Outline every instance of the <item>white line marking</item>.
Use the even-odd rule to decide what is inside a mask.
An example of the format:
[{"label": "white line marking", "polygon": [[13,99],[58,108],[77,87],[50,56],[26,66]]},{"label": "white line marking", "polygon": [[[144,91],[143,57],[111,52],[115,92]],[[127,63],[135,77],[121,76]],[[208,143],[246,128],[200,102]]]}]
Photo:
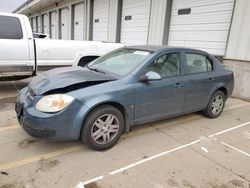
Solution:
[{"label": "white line marking", "polygon": [[173,152],[190,146],[196,143],[200,142],[200,140],[196,140],[187,144],[183,145],[177,147],[163,152],[152,156],[148,158],[141,160],[126,166],[113,171],[108,174],[113,175],[123,171],[139,165],[146,162],[162,156]]},{"label": "white line marking", "polygon": [[92,179],[88,180],[84,182],[80,182],[74,187],[77,188],[84,188],[84,184],[85,185],[95,182],[104,178],[104,176],[100,176],[96,177]]},{"label": "white line marking", "polygon": [[230,148],[243,154],[249,157],[250,157],[250,153],[249,155],[248,153],[238,149],[224,142],[219,142],[222,144]]},{"label": "white line marking", "polygon": [[202,150],[207,153],[208,153],[208,151],[206,147],[201,147],[201,151]]},{"label": "white line marking", "polygon": [[77,188],[84,188],[84,184],[81,182],[80,182],[74,187]]},{"label": "white line marking", "polygon": [[[162,156],[173,152],[190,146],[200,142],[200,140],[196,140],[194,141],[177,147],[163,152],[152,156],[148,158],[141,160],[126,166],[113,171],[108,174],[113,175],[114,175],[123,171],[134,167],[146,162]],[[218,139],[212,137],[219,135],[220,135],[225,133],[247,125],[250,124],[250,122],[246,122],[246,123],[241,124],[234,127],[229,128],[210,135],[208,137],[216,140]],[[84,188],[84,185],[97,181],[104,178],[104,176],[99,176],[97,177],[92,179],[85,182],[78,182],[80,183],[76,186],[80,185],[79,186],[74,188]],[[220,142],[223,144],[229,147],[246,155],[249,156],[249,154],[245,152],[231,146],[223,142]],[[81,186],[82,184],[82,187],[79,187]]]},{"label": "white line marking", "polygon": [[104,176],[98,176],[98,177],[91,179],[82,183],[85,185],[86,185],[93,182],[100,180],[104,178]]},{"label": "white line marking", "polygon": [[[151,160],[162,156],[173,152],[187,147],[199,142],[200,142],[200,140],[196,140],[187,144],[183,145],[177,147],[163,152],[152,156],[148,158],[141,160],[126,166],[113,171],[108,174],[113,175],[123,171],[139,165],[146,162]],[[224,130],[208,136],[210,138],[211,138],[216,135],[220,135],[225,133],[236,129],[247,125],[250,124],[250,122],[246,122],[246,123],[241,124],[237,126],[229,128]]]},{"label": "white line marking", "polygon": [[236,129],[239,128],[240,128],[249,124],[250,124],[250,122],[246,122],[246,123],[241,124],[237,126],[229,128],[219,132],[209,135],[208,137],[211,138],[215,136],[217,136],[225,133]]}]

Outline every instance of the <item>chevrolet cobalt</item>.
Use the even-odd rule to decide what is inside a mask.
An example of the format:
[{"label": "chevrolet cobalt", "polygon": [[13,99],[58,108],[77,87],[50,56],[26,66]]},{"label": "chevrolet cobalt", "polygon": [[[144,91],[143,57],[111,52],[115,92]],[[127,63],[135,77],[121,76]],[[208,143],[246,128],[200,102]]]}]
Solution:
[{"label": "chevrolet cobalt", "polygon": [[89,147],[95,150],[102,150],[112,147],[119,139],[122,133],[129,131],[131,126],[168,118],[198,111],[202,111],[204,115],[210,118],[216,118],[222,113],[226,99],[231,95],[234,85],[234,80],[233,73],[225,68],[215,57],[205,52],[199,50],[184,48],[179,48],[164,46],[134,46],[132,47],[125,47],[111,52],[89,63],[83,67],[60,68],[51,70],[33,78],[27,87],[23,88],[18,95],[16,105],[16,113],[20,124],[27,133],[35,137],[46,138],[52,140],[67,140],[80,139]]}]

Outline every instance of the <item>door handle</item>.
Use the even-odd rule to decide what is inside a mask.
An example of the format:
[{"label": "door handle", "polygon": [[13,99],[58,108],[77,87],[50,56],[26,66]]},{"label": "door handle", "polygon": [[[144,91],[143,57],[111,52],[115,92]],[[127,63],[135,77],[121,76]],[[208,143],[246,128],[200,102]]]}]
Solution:
[{"label": "door handle", "polygon": [[210,82],[214,80],[214,78],[209,78],[208,81]]},{"label": "door handle", "polygon": [[173,87],[178,88],[182,88],[181,82],[180,84],[179,82],[173,85],[175,86]]}]

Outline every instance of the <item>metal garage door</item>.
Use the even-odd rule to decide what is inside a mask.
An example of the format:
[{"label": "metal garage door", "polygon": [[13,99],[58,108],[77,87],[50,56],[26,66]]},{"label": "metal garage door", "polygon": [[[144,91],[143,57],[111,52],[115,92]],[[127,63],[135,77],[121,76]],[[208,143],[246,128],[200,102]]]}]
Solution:
[{"label": "metal garage door", "polygon": [[109,0],[94,0],[93,20],[93,40],[96,41],[107,41],[108,39],[108,29],[109,11]]},{"label": "metal garage door", "polygon": [[234,3],[234,0],[202,0],[204,1],[196,0],[173,0],[169,38],[169,45],[178,46],[182,46],[191,47],[199,49],[204,50],[213,54],[220,55],[224,55],[225,53],[226,43],[230,25]]},{"label": "metal garage door", "polygon": [[84,7],[83,3],[79,4],[78,4],[74,6],[74,22],[73,27],[74,33],[73,31],[74,40],[83,40],[84,38],[84,26],[83,22],[84,18]]},{"label": "metal garage door", "polygon": [[60,38],[63,39],[68,39],[68,9],[66,8],[62,9],[60,11]]},{"label": "metal garage door", "polygon": [[151,0],[123,0],[122,9],[121,33],[121,43],[132,44],[147,44],[148,36],[149,23],[150,13],[150,8]]},{"label": "metal garage door", "polygon": [[55,10],[54,12],[51,12],[50,15],[50,37],[53,39],[57,39],[57,18]]},{"label": "metal garage door", "polygon": [[49,19],[47,14],[43,14],[42,17],[42,32],[46,34],[49,34]]}]

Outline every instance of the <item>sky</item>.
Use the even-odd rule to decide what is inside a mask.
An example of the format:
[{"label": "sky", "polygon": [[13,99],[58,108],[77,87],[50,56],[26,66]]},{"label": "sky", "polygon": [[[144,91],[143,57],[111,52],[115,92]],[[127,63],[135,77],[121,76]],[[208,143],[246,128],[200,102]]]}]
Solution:
[{"label": "sky", "polygon": [[27,0],[0,0],[0,12],[12,12],[19,6]]}]

